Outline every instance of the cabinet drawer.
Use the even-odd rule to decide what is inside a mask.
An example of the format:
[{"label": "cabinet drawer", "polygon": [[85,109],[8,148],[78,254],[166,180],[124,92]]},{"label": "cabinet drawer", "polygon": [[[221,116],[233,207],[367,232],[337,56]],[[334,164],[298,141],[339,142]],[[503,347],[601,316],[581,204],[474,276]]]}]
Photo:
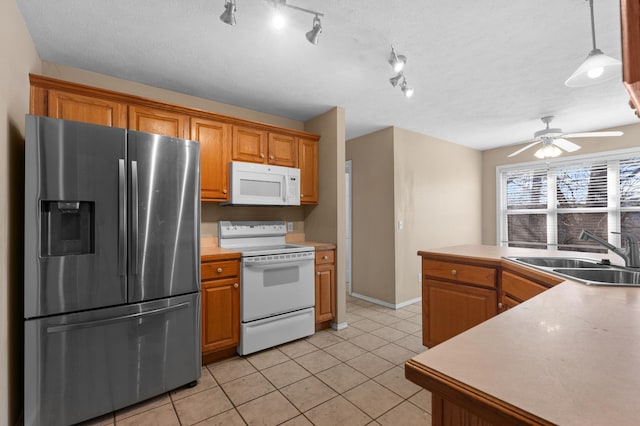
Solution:
[{"label": "cabinet drawer", "polygon": [[316,251],[315,256],[315,263],[318,264],[324,264],[335,263],[335,251],[333,250],[322,250],[320,251]]},{"label": "cabinet drawer", "polygon": [[496,288],[496,282],[497,272],[495,268],[478,266],[449,262],[440,261],[428,259],[423,259],[423,274],[433,277],[451,280],[483,286],[487,287]]},{"label": "cabinet drawer", "polygon": [[502,271],[502,291],[512,297],[521,301],[525,301],[539,294],[548,289],[547,287],[540,285],[525,278],[507,271]]},{"label": "cabinet drawer", "polygon": [[239,275],[239,261],[232,261],[227,261],[209,262],[201,264],[201,280],[215,279],[219,278],[230,277]]}]

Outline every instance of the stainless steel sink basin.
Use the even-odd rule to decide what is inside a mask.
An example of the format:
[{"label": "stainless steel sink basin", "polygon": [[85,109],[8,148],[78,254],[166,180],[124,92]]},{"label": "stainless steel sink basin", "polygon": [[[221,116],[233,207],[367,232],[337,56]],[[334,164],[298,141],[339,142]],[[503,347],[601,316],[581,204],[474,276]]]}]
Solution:
[{"label": "stainless steel sink basin", "polygon": [[551,257],[515,257],[509,259],[534,266],[549,268],[608,268],[608,265],[599,264],[596,260],[592,260],[573,258]]},{"label": "stainless steel sink basin", "polygon": [[585,282],[586,284],[599,285],[636,286],[640,286],[640,271],[632,271],[620,268],[598,269],[581,269],[559,268],[557,269],[553,269],[553,272]]}]

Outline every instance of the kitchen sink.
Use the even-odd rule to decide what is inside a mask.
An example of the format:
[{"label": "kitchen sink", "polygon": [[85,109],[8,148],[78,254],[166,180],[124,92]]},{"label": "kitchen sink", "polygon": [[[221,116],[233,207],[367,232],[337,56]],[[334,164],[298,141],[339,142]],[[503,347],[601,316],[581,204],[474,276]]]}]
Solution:
[{"label": "kitchen sink", "polygon": [[640,286],[640,271],[633,271],[620,268],[598,269],[583,269],[559,268],[552,271],[573,279],[577,279],[587,284],[596,285],[636,286]]},{"label": "kitchen sink", "polygon": [[552,268],[607,268],[610,267],[594,260],[581,259],[575,258],[549,257],[514,257],[509,259],[533,266]]},{"label": "kitchen sink", "polygon": [[528,257],[508,256],[508,260],[535,268],[543,271],[548,272],[589,285],[626,286],[640,286],[640,269],[630,268],[608,264],[607,261],[599,262],[593,259],[576,258],[568,257]]}]

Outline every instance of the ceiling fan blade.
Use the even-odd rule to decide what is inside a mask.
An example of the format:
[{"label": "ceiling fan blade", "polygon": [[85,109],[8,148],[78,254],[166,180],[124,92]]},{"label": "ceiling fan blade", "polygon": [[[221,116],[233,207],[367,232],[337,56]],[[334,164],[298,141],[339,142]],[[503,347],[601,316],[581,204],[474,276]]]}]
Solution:
[{"label": "ceiling fan blade", "polygon": [[508,157],[512,157],[517,155],[528,149],[541,142],[542,141],[537,140],[516,151],[509,155],[508,156]]},{"label": "ceiling fan blade", "polygon": [[619,136],[623,135],[623,131],[604,131],[602,132],[591,132],[573,133],[569,133],[561,135],[567,138],[572,138],[595,137],[608,137]]},{"label": "ceiling fan blade", "polygon": [[582,147],[568,140],[561,138],[555,138],[552,143],[562,149],[568,152],[573,152],[578,150]]}]

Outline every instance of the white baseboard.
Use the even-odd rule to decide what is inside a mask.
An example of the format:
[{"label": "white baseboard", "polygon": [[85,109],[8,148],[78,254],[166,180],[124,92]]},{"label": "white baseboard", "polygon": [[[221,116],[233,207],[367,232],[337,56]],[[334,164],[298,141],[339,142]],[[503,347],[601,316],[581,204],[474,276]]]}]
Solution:
[{"label": "white baseboard", "polygon": [[342,322],[344,323],[332,323],[331,325],[332,329],[339,331],[344,329],[348,328],[348,323],[346,322]]},{"label": "white baseboard", "polygon": [[356,293],[352,293],[351,296],[360,299],[379,305],[392,309],[396,310],[415,303],[421,301],[421,297],[402,302],[398,304],[394,304],[390,303],[377,299],[367,296]]}]

